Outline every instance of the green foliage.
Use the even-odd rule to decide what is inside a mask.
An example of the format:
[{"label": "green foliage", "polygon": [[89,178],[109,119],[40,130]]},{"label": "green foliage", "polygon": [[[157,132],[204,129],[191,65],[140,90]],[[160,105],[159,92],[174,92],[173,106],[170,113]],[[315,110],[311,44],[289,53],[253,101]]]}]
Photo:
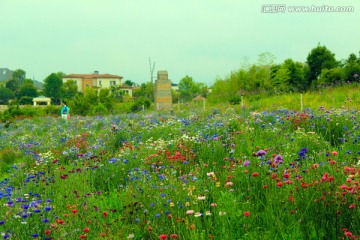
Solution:
[{"label": "green foliage", "polygon": [[77,85],[75,80],[69,80],[65,82],[64,82],[61,88],[62,96],[62,98],[70,100],[73,99],[78,92],[78,90]]},{"label": "green foliage", "polygon": [[4,105],[8,104],[8,101],[12,99],[14,99],[15,95],[13,91],[8,88],[2,87],[0,87],[0,104],[6,104]]},{"label": "green foliage", "polygon": [[154,100],[154,83],[148,82],[141,84],[140,88],[134,90],[133,95],[134,97],[139,98],[146,98],[150,100],[152,103]]},{"label": "green foliage", "polygon": [[21,97],[19,100],[19,104],[24,105],[32,105],[33,103],[33,97],[25,96]]},{"label": "green foliage", "polygon": [[324,68],[321,72],[321,76],[318,80],[318,84],[332,84],[340,82],[342,79],[342,69],[340,68],[333,68],[329,70],[329,69]]},{"label": "green foliage", "polygon": [[7,148],[0,149],[0,171],[1,175],[0,176],[6,172],[11,166],[14,162],[16,162],[19,156],[18,152],[16,152],[16,150],[6,147]]},{"label": "green foliage", "polygon": [[109,113],[108,109],[103,104],[99,102],[100,103],[98,103],[94,106],[92,108],[92,114],[90,115],[105,115]]},{"label": "green foliage", "polygon": [[12,80],[13,80],[18,84],[16,85],[21,86],[23,83],[26,77],[26,73],[25,71],[21,69],[19,69],[15,70],[12,74]]},{"label": "green foliage", "polygon": [[235,96],[231,98],[229,102],[231,103],[229,104],[236,105],[241,104],[242,99],[241,98],[240,96]]},{"label": "green foliage", "polygon": [[350,55],[345,64],[345,65],[342,70],[342,79],[345,81],[356,82],[360,82],[360,78],[356,77],[356,75],[359,76],[360,74],[360,56],[358,59],[355,54],[350,54]]},{"label": "green foliage", "polygon": [[184,100],[185,101],[190,101],[200,92],[200,88],[198,84],[195,83],[192,77],[186,75],[185,77],[181,79],[178,86],[180,94],[180,99]]},{"label": "green foliage", "polygon": [[130,110],[132,112],[137,112],[147,109],[149,109],[151,104],[149,99],[140,98],[138,99],[131,105]]},{"label": "green foliage", "polygon": [[320,43],[317,47],[311,50],[307,57],[307,63],[309,67],[309,73],[308,80],[310,84],[313,82],[316,84],[316,79],[320,76],[322,69],[326,68],[327,69],[331,69],[336,67],[337,63],[335,58],[335,54],[333,53],[324,46],[321,46]]},{"label": "green foliage", "polygon": [[60,114],[61,106],[52,105],[48,105],[43,108],[43,112],[48,115],[54,115],[58,116]]},{"label": "green foliage", "polygon": [[9,80],[11,81],[7,81],[5,86],[9,89],[15,93],[17,93],[19,89],[19,85],[20,86],[18,82],[14,80]]},{"label": "green foliage", "polygon": [[58,104],[60,104],[60,99],[62,95],[62,91],[61,91],[63,83],[61,76],[61,75],[54,73],[53,73],[49,75],[44,81],[43,89],[44,95],[51,98],[53,103]]},{"label": "green foliage", "polygon": [[[35,86],[33,81],[29,79],[25,79],[19,90],[18,94],[18,98],[20,99],[24,97],[28,97],[32,98],[37,97],[38,93],[37,92],[37,88]],[[21,104],[23,104],[22,102]]]}]

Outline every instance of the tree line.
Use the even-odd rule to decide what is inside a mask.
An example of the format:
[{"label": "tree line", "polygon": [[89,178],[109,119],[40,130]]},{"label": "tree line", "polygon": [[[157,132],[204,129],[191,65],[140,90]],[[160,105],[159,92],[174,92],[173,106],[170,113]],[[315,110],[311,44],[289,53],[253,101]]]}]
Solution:
[{"label": "tree line", "polygon": [[[206,97],[213,103],[217,103],[226,101],[235,104],[239,103],[241,96],[260,97],[265,94],[270,95],[291,92],[303,92],[316,89],[325,86],[360,81],[360,54],[351,53],[347,59],[337,60],[334,53],[325,46],[318,45],[309,52],[305,62],[294,61],[290,58],[279,64],[275,64],[275,56],[268,52],[260,54],[257,64],[245,64],[225,77],[216,79],[214,84],[209,88],[205,83],[195,81],[192,77],[187,75],[180,80],[178,86],[178,91],[172,90],[173,103],[190,101],[195,97],[199,95]],[[75,81],[62,81],[64,72],[51,73],[44,81],[43,88],[39,91],[32,80],[26,78],[26,72],[19,68],[12,73],[12,78],[0,87],[0,104],[7,104],[8,100],[15,100],[20,104],[32,104],[32,99],[40,94],[52,98],[52,104],[60,104],[62,100],[73,101],[77,106],[79,113],[84,114],[103,112],[112,112],[117,103],[132,102],[126,106],[127,111],[138,111],[144,106],[148,108],[154,100],[154,83],[150,82],[143,83],[139,86],[130,80],[125,80],[124,85],[137,86],[133,91],[133,98],[124,95],[118,86],[99,90],[89,89],[84,93],[78,92]]]},{"label": "tree line", "polygon": [[208,98],[213,102],[228,101],[235,104],[238,103],[241,96],[245,95],[250,98],[263,96],[264,94],[269,95],[293,92],[302,92],[314,90],[323,87],[339,84],[360,82],[360,51],[358,56],[352,52],[346,60],[337,60],[334,53],[325,46],[318,45],[309,52],[305,63],[292,60],[290,58],[279,64],[275,64],[275,58],[272,54],[267,52],[259,55],[258,64],[248,65],[243,66],[222,79],[217,79],[212,87],[212,91]]}]

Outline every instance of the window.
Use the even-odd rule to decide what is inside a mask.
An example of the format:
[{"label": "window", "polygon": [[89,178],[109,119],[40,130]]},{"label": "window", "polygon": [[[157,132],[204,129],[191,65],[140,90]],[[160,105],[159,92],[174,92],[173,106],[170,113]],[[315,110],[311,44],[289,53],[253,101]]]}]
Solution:
[{"label": "window", "polygon": [[110,81],[110,85],[112,86],[116,85],[116,81]]},{"label": "window", "polygon": [[100,87],[102,83],[100,79],[99,82]]}]

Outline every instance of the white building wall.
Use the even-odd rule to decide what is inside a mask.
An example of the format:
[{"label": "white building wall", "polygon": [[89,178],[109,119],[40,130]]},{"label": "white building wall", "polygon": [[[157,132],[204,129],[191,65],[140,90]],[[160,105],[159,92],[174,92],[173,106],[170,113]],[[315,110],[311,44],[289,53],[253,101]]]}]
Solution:
[{"label": "white building wall", "polygon": [[114,85],[120,86],[121,84],[121,79],[115,78],[98,78],[96,79],[97,85],[98,86],[102,88],[110,88],[111,86],[111,82],[113,82],[116,84]]},{"label": "white building wall", "polygon": [[63,81],[64,83],[69,80],[73,80],[76,81],[76,85],[77,85],[78,92],[82,92],[82,78],[63,78]]}]

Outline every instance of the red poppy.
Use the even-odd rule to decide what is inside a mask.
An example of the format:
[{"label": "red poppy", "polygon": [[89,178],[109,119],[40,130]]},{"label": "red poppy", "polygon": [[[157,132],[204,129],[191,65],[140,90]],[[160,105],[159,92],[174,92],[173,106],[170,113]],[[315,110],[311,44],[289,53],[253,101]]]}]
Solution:
[{"label": "red poppy", "polygon": [[243,214],[245,217],[249,217],[250,216],[250,212],[248,211],[244,212]]},{"label": "red poppy", "polygon": [[65,221],[63,220],[56,220],[58,224],[62,224],[61,225],[65,223]]},{"label": "red poppy", "polygon": [[80,238],[83,239],[87,237],[85,234],[83,235],[81,235]]},{"label": "red poppy", "polygon": [[84,228],[83,232],[88,233],[90,229],[87,227],[85,228]]},{"label": "red poppy", "polygon": [[252,173],[253,178],[254,177],[256,177],[260,174],[257,172],[256,172]]},{"label": "red poppy", "polygon": [[283,176],[285,178],[289,178],[290,176],[290,174],[288,173],[284,173]]},{"label": "red poppy", "polygon": [[76,209],[72,209],[72,213],[77,213],[79,211]]},{"label": "red poppy", "polygon": [[45,230],[45,234],[48,235],[51,233],[51,230]]},{"label": "red poppy", "polygon": [[103,212],[103,216],[106,218],[108,215],[108,213],[107,212]]},{"label": "red poppy", "polygon": [[178,235],[176,234],[171,234],[170,237],[172,239],[177,239],[178,237]]},{"label": "red poppy", "polygon": [[167,234],[161,234],[159,237],[159,239],[166,239],[167,238]]},{"label": "red poppy", "polygon": [[274,173],[271,175],[272,180],[273,179],[274,179],[278,177],[278,174]]}]

